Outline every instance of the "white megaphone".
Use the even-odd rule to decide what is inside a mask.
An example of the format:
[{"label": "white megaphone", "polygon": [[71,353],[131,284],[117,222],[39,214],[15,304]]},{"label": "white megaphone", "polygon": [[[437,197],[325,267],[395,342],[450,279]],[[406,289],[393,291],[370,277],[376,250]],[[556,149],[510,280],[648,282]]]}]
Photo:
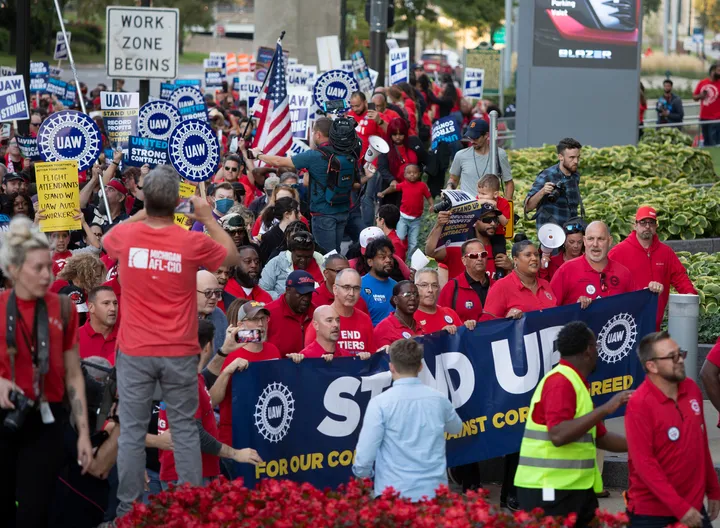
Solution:
[{"label": "white megaphone", "polygon": [[372,135],[374,136],[369,136],[368,141],[369,145],[364,157],[364,158],[367,163],[371,163],[381,154],[385,154],[389,152],[389,145],[385,140],[378,136]]},{"label": "white megaphone", "polygon": [[[559,248],[564,244],[566,237],[564,230],[562,227],[554,223],[546,223],[538,229],[538,236],[541,246],[541,252],[549,257],[553,250]],[[548,264],[546,261],[543,267],[548,268]]]}]

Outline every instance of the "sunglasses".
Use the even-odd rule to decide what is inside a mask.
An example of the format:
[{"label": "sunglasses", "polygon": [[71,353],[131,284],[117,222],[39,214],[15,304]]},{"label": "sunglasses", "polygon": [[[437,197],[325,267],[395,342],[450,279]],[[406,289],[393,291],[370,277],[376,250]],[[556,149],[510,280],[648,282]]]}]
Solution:
[{"label": "sunglasses", "polygon": [[570,234],[579,233],[584,233],[584,226],[581,224],[570,224],[565,226],[565,229],[566,233]]},{"label": "sunglasses", "polygon": [[199,293],[203,293],[206,299],[211,299],[213,296],[219,299],[221,298],[223,293],[223,289],[209,289],[203,291],[199,290],[195,290]]},{"label": "sunglasses", "polygon": [[471,259],[484,259],[488,257],[488,252],[486,251],[482,251],[480,252],[475,252],[467,253],[464,257]]},{"label": "sunglasses", "polygon": [[493,217],[489,217],[481,218],[481,222],[487,224],[498,224],[500,219],[496,216]]},{"label": "sunglasses", "polygon": [[606,282],[606,275],[603,271],[600,274],[600,289],[603,293],[608,291],[608,286]]},{"label": "sunglasses", "polygon": [[408,292],[404,292],[398,295],[398,297],[406,299],[409,298],[416,298],[419,296],[418,292],[414,291],[410,291]]},{"label": "sunglasses", "polygon": [[299,243],[309,244],[313,242],[313,239],[311,235],[307,234],[296,234],[291,237],[292,242],[293,241]]},{"label": "sunglasses", "polygon": [[223,170],[233,172],[237,172],[239,171],[239,167],[232,168],[227,166],[223,168],[225,169]]},{"label": "sunglasses", "polygon": [[663,357],[652,357],[648,360],[666,360],[671,359],[673,363],[678,363],[681,357],[683,360],[687,358],[688,351],[683,349],[678,349],[676,352],[669,356]]}]

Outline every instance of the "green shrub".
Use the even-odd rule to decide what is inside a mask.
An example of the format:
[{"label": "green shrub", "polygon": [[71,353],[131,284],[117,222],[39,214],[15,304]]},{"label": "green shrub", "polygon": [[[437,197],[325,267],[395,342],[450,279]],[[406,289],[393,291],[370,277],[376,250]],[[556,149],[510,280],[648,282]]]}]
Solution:
[{"label": "green shrub", "polygon": [[9,52],[10,48],[10,32],[8,29],[0,27],[0,52]]}]

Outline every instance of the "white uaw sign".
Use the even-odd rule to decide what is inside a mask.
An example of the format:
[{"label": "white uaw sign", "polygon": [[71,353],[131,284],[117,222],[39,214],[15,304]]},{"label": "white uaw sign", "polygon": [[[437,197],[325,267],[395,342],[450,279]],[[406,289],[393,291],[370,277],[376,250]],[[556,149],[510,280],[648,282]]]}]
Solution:
[{"label": "white uaw sign", "polygon": [[108,77],[128,77],[143,78],[172,79],[177,76],[178,56],[178,42],[179,14],[178,9],[126,7],[106,7],[106,65]]}]

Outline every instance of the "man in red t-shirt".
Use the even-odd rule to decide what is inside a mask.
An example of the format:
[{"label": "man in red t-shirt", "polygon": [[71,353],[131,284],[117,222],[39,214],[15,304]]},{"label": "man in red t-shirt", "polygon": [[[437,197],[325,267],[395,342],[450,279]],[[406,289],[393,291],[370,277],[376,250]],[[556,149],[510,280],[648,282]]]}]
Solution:
[{"label": "man in red t-shirt", "polygon": [[350,99],[350,103],[351,111],[347,112],[347,116],[353,118],[357,123],[356,131],[358,136],[362,142],[362,149],[360,157],[363,158],[369,146],[369,137],[375,135],[385,138],[388,123],[384,121],[382,115],[375,110],[368,110],[367,100],[365,95],[361,90],[353,93]]},{"label": "man in red t-shirt", "polygon": [[315,280],[309,273],[303,270],[296,270],[289,274],[286,280],[286,291],[277,299],[266,306],[270,314],[270,319],[268,325],[268,341],[276,346],[284,357],[298,352],[304,347],[306,331],[312,320],[314,308],[311,301],[314,290]]},{"label": "man in red t-shirt", "polygon": [[[357,305],[361,299],[360,294],[361,281],[359,273],[350,267],[338,272],[333,286],[334,300],[331,306],[340,318],[340,334],[336,349],[335,356],[342,357],[350,357],[357,356],[363,359],[369,358],[371,353],[375,352],[372,321],[367,313],[358,309]],[[305,336],[305,346],[310,344],[316,339],[316,329],[314,324],[308,327]]]},{"label": "man in red t-shirt", "polygon": [[[334,253],[326,258],[324,265],[323,274],[325,281],[316,288],[313,294],[312,303],[315,308],[325,305],[331,305],[335,299],[333,287],[338,273],[350,267],[349,262],[346,257],[336,253]],[[367,306],[363,299],[359,297],[356,307],[365,313],[369,312]]]},{"label": "man in red t-shirt", "polygon": [[174,211],[179,201],[179,177],[170,166],[160,165],[144,178],[144,210],[127,221],[116,226],[103,237],[102,243],[109,257],[118,260],[119,276],[123,285],[122,322],[118,336],[117,371],[121,428],[118,457],[119,478],[118,499],[118,517],[129,512],[134,501],[142,497],[144,489],[144,460],[145,438],[152,411],[152,398],[156,383],[160,381],[169,416],[174,425],[175,446],[180,480],[198,486],[202,481],[199,435],[193,418],[198,406],[197,384],[198,326],[196,299],[196,273],[201,266],[212,272],[222,265],[236,265],[238,252],[232,239],[214,219],[207,201],[196,196],[190,198],[195,210],[189,217],[204,224],[207,234],[187,231],[174,223]]},{"label": "man in red t-shirt", "polygon": [[234,269],[234,273],[225,286],[223,293],[222,300],[227,309],[236,298],[252,300],[268,304],[273,300],[270,294],[261,288],[258,284],[261,266],[258,250],[255,246],[244,246],[239,248],[239,263]]},{"label": "man in red t-shirt", "polygon": [[[709,71],[709,78],[700,81],[693,92],[693,100],[700,101],[700,112],[699,116],[701,121],[708,121],[720,119],[720,71],[718,71],[716,64],[711,64]],[[714,146],[720,143],[720,124],[701,124],[704,146]]]},{"label": "man in red t-shirt", "polygon": [[117,325],[118,305],[117,297],[110,286],[99,286],[90,291],[88,295],[88,310],[89,316],[85,324],[79,328],[79,348],[80,358],[85,359],[93,356],[105,358],[111,365],[115,365],[115,358],[116,344],[119,325]]},{"label": "man in red t-shirt", "polygon": [[314,311],[312,326],[315,331],[315,339],[302,350],[299,354],[304,358],[322,358],[327,361],[331,361],[337,351],[336,347],[340,333],[340,317],[333,307],[329,305],[323,305]]}]

